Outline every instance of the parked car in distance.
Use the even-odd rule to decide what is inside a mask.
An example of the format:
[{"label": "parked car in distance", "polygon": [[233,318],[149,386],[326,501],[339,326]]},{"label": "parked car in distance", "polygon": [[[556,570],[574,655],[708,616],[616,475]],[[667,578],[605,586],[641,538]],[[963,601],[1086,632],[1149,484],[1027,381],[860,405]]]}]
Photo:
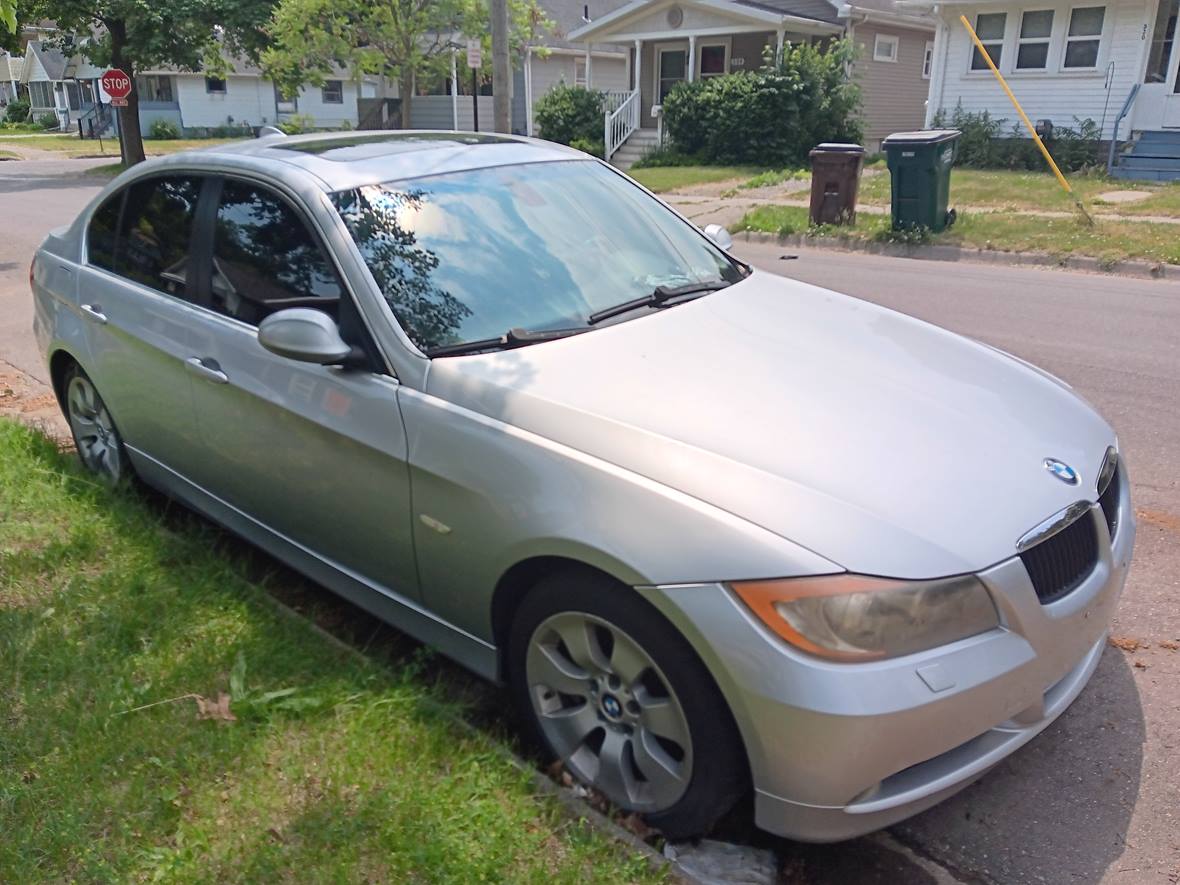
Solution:
[{"label": "parked car in distance", "polygon": [[84,465],[112,482],[136,475],[483,676],[507,683],[534,737],[578,778],[675,838],[701,833],[737,801],[752,794],[758,826],[799,840],[837,841],[887,825],[946,798],[1037,735],[1079,695],[1097,665],[1131,558],[1135,529],[1128,478],[1113,429],[1061,381],[1005,353],[869,303],[753,269],[639,186],[605,164],[560,146],[514,137],[421,132],[271,137],[143,163],[117,177],[68,228],[51,234],[34,257],[35,330]]}]

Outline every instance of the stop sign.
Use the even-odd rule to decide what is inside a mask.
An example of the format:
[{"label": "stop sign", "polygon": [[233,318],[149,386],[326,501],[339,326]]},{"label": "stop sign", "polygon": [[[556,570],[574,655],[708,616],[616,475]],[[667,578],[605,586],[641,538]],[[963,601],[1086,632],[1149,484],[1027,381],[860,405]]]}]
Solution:
[{"label": "stop sign", "polygon": [[119,69],[110,69],[103,74],[100,81],[103,89],[114,99],[125,99],[131,91],[131,81],[127,74]]}]

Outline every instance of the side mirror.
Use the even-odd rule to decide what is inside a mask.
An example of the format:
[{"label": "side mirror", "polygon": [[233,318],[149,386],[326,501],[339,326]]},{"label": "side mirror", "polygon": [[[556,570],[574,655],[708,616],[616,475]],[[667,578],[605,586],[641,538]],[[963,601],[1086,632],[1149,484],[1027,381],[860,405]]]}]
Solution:
[{"label": "side mirror", "polygon": [[733,246],[733,240],[731,235],[726,228],[721,225],[714,223],[710,223],[703,230],[706,236],[712,240],[723,250],[730,250]]},{"label": "side mirror", "polygon": [[352,354],[352,349],[341,337],[335,321],[322,311],[308,308],[288,308],[277,312],[265,318],[259,325],[257,336],[259,343],[269,351],[285,358],[322,365],[341,364]]}]

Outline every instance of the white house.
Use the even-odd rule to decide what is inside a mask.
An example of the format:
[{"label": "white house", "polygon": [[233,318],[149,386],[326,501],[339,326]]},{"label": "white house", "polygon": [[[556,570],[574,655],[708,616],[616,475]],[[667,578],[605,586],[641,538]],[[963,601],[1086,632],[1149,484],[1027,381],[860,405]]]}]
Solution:
[{"label": "white house", "polygon": [[1175,177],[1180,171],[1180,81],[1176,78],[1180,53],[1173,50],[1180,0],[989,0],[939,0],[936,9],[938,19],[926,120],[929,126],[938,110],[951,113],[957,105],[970,112],[987,111],[992,117],[1016,123],[1017,115],[959,18],[965,15],[1030,118],[1072,128],[1087,118],[1100,127],[1103,141],[1136,139],[1133,153],[1118,162],[1117,175],[1154,179]]},{"label": "white house", "polygon": [[21,72],[23,65],[23,58],[13,56],[6,52],[0,52],[0,107],[6,106],[10,102],[16,100],[20,94]]}]

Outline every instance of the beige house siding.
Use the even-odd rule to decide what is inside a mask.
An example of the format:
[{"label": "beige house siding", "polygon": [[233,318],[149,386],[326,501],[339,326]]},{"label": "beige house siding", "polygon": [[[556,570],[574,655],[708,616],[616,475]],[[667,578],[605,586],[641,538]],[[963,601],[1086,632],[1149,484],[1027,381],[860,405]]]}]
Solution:
[{"label": "beige house siding", "polygon": [[[532,78],[531,91],[534,105],[556,85],[563,82],[569,85],[575,85],[576,70],[584,64],[585,54],[581,52],[576,53],[553,51],[546,57],[534,56],[530,63]],[[626,55],[605,56],[596,54],[592,57],[591,74],[591,87],[601,91],[626,91],[629,87],[629,78]],[[533,132],[537,131],[533,120]]]},{"label": "beige house siding", "polygon": [[[924,121],[925,107],[930,81],[922,76],[926,45],[934,40],[933,31],[889,27],[865,22],[855,24],[853,32],[853,42],[859,52],[854,67],[854,75],[862,93],[862,116],[865,146],[870,150],[878,150],[881,139],[893,132],[921,129]],[[874,61],[874,48],[879,34],[898,38],[896,62]]]}]

